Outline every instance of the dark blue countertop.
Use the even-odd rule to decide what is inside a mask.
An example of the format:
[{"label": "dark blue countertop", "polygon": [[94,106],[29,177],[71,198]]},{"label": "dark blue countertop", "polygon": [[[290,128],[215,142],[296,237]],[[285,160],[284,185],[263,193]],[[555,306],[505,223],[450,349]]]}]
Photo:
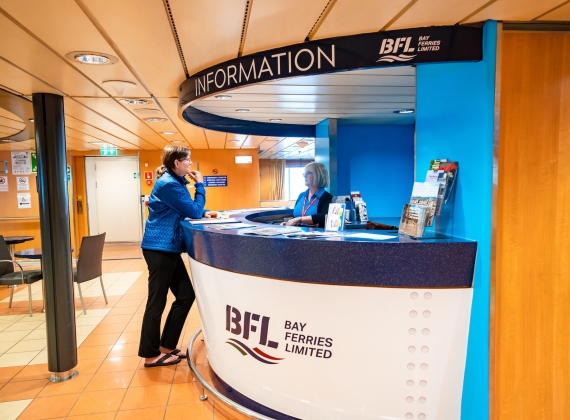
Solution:
[{"label": "dark blue countertop", "polygon": [[[216,230],[206,225],[191,225],[187,220],[182,223],[189,256],[199,262],[221,269],[244,274],[292,281],[341,285],[381,286],[386,287],[449,288],[472,287],[477,246],[476,242],[429,232],[422,239],[412,239],[395,231],[365,231],[370,234],[389,235],[396,238],[381,241],[350,237],[355,231],[341,232],[341,236],[324,239],[303,239],[280,236],[264,237],[244,233],[244,229]],[[267,225],[250,221],[282,214],[286,210],[270,210],[238,214],[232,217],[256,227],[267,227]],[[306,231],[323,229],[302,228]]]}]

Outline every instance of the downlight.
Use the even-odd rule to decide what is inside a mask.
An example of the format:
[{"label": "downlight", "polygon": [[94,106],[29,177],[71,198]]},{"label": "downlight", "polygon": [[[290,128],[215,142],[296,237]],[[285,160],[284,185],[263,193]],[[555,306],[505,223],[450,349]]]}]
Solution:
[{"label": "downlight", "polygon": [[166,118],[154,117],[150,117],[148,118],[143,118],[144,122],[145,121],[150,123],[163,122],[168,120]]},{"label": "downlight", "polygon": [[236,109],[236,112],[244,113],[245,112],[249,112],[249,109]]},{"label": "downlight", "polygon": [[283,120],[278,118],[274,118],[269,120],[271,122],[279,122]]},{"label": "downlight", "polygon": [[119,101],[125,104],[130,105],[145,105],[151,103],[151,101],[150,100],[142,99],[137,99],[125,98],[123,99],[119,99]]},{"label": "downlight", "polygon": [[181,140],[172,140],[172,143],[182,143],[185,141]]},{"label": "downlight", "polygon": [[101,53],[89,51],[77,51],[71,52],[65,55],[67,59],[78,62],[82,64],[95,65],[108,65],[117,63],[119,60],[118,58],[108,54]]},{"label": "downlight", "polygon": [[403,110],[398,110],[394,111],[394,113],[401,114],[410,114],[414,113],[414,110],[412,109],[401,109]]},{"label": "downlight", "polygon": [[161,134],[166,135],[172,135],[177,133],[173,131],[164,131],[162,132],[161,133]]},{"label": "downlight", "polygon": [[216,95],[215,98],[221,100],[225,100],[230,99],[233,97],[230,95]]}]

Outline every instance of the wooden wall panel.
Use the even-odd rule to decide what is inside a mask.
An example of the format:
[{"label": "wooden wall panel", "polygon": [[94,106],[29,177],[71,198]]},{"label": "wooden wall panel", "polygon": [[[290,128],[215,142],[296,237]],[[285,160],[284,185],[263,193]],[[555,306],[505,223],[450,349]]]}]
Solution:
[{"label": "wooden wall panel", "polygon": [[497,210],[497,246],[495,320],[495,369],[491,374],[494,405],[491,413],[494,420],[549,420],[570,418],[570,96],[570,34],[542,32],[504,32],[502,51],[498,197]]}]

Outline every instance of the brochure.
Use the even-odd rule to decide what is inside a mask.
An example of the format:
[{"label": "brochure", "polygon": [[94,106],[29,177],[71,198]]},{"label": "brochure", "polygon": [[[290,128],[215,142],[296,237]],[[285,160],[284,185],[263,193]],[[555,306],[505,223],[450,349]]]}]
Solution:
[{"label": "brochure", "polygon": [[186,218],[185,220],[189,222],[192,225],[213,224],[239,223],[239,221],[233,218],[220,219],[212,218],[194,219]]},{"label": "brochure", "polygon": [[428,207],[415,204],[406,204],[404,207],[399,228],[399,233],[405,234],[412,237],[421,237],[424,231],[426,219],[428,214]]},{"label": "brochure", "polygon": [[426,226],[432,226],[435,213],[436,213],[437,202],[440,185],[439,183],[421,182],[414,182],[414,185],[410,202],[410,204],[414,204],[427,207],[429,209],[428,213],[428,217],[426,222]]},{"label": "brochure", "polygon": [[358,215],[358,219],[362,222],[367,222],[368,220],[367,207],[365,202],[363,201],[358,201],[360,202],[356,202],[356,207]]},{"label": "brochure", "polygon": [[223,230],[239,229],[246,228],[251,228],[252,226],[251,224],[247,224],[239,222],[238,223],[220,224],[215,224],[207,227],[210,229]]},{"label": "brochure", "polygon": [[325,231],[329,231],[338,232],[344,230],[345,218],[345,212],[346,204],[334,203],[330,203],[325,225]]}]

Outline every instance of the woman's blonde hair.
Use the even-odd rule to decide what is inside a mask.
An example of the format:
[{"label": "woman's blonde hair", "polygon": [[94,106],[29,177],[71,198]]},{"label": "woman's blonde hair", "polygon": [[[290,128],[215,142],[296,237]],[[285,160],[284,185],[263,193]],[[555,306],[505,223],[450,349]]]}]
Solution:
[{"label": "woman's blonde hair", "polygon": [[161,177],[165,173],[167,169],[174,169],[175,166],[174,161],[177,160],[182,160],[188,158],[190,155],[190,150],[183,146],[178,146],[170,145],[165,147],[162,153],[161,158],[162,162],[162,166],[158,167],[156,171],[157,179]]},{"label": "woman's blonde hair", "polygon": [[304,169],[305,173],[312,172],[314,176],[314,181],[316,186],[320,188],[325,188],[329,186],[330,181],[329,174],[327,169],[322,163],[313,162],[306,165]]}]

